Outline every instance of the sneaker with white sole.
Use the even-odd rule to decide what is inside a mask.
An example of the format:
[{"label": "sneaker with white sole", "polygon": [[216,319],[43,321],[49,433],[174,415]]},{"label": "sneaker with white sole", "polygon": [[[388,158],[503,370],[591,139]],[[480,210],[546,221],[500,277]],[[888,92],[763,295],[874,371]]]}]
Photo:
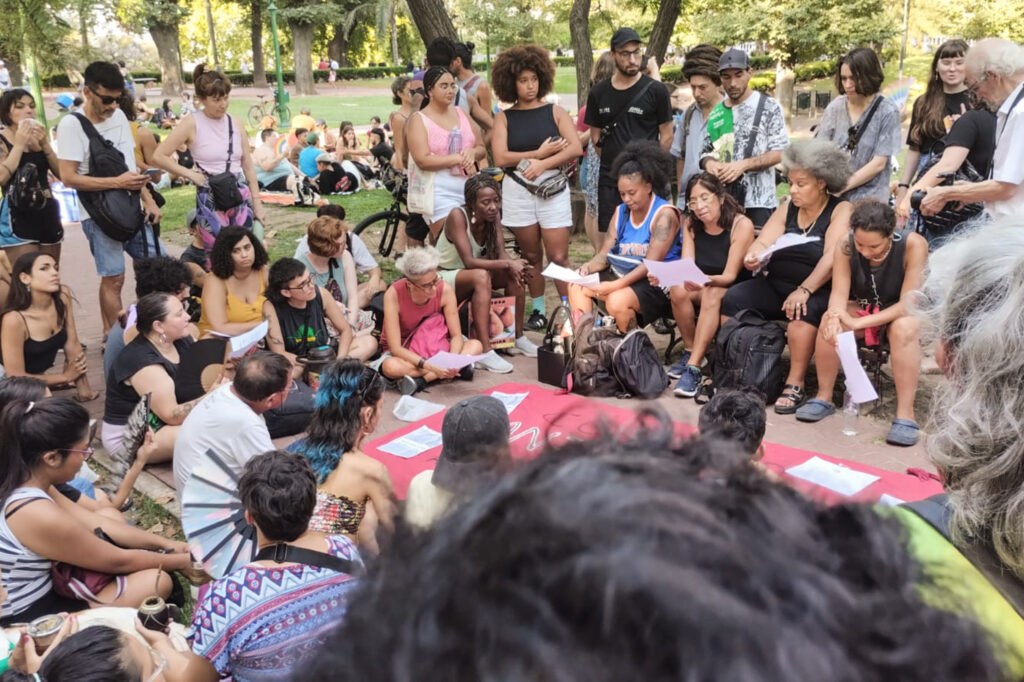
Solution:
[{"label": "sneaker with white sole", "polygon": [[685,368],[688,364],[692,353],[688,350],[684,350],[679,361],[672,365],[666,372],[668,377],[672,379],[677,379],[682,376]]},{"label": "sneaker with white sole", "polygon": [[475,363],[475,367],[483,369],[490,372],[503,374],[512,372],[514,368],[512,364],[502,358],[493,350],[491,350]]},{"label": "sneaker with white sole", "polygon": [[524,335],[516,339],[513,348],[518,351],[523,355],[527,357],[537,357],[538,351],[538,347]]},{"label": "sneaker with white sole", "polygon": [[693,366],[685,366],[673,392],[678,397],[693,397],[697,392],[699,388],[702,376],[701,370]]}]

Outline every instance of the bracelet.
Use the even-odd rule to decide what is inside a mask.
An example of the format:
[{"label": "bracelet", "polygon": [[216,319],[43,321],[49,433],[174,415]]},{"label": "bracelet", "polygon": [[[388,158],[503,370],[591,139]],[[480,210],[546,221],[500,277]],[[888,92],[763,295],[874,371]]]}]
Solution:
[{"label": "bracelet", "polygon": [[797,287],[799,288],[797,289],[805,291],[810,297],[812,294],[811,290],[805,286],[801,285]]},{"label": "bracelet", "polygon": [[421,357],[416,365],[418,369],[422,369],[425,367],[426,361],[425,359]]},{"label": "bracelet", "polygon": [[909,189],[910,185],[906,183],[898,183],[897,187],[900,188],[905,188]]}]

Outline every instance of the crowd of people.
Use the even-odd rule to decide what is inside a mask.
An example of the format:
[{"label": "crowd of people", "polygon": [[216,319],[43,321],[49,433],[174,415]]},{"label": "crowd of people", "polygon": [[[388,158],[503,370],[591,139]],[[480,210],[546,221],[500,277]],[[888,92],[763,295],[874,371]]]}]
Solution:
[{"label": "crowd of people", "polygon": [[[1021,388],[1024,336],[1024,163],[1024,49],[1006,40],[950,41],[937,48],[925,92],[913,105],[902,174],[893,185],[893,158],[900,150],[900,111],[882,94],[883,68],[873,49],[855,48],[838,59],[833,99],[812,137],[790,139],[780,102],[750,87],[750,57],[739,49],[695,46],[682,64],[693,102],[686,104],[644,71],[643,40],[632,28],[619,28],[595,66],[590,96],[576,119],[549,99],[556,72],[546,49],[524,44],[499,53],[487,80],[472,71],[472,45],[439,38],[428,44],[425,68],[391,86],[397,110],[360,142],[351,123],[332,133],[305,108],[291,123],[290,148],[267,126],[254,150],[243,122],[228,113],[231,81],[201,64],[194,75],[196,109],[175,118],[158,144],[124,107],[125,79],[118,65],[99,61],[85,68],[82,110],[60,121],[55,150],[35,118],[33,96],[20,89],[0,95],[0,244],[10,265],[0,323],[0,580],[5,628],[62,613],[64,626],[44,653],[26,634],[12,644],[7,679],[193,680],[483,678],[521,677],[997,680],[1024,675]],[[538,355],[526,332],[548,327],[546,263],[597,276],[596,286],[556,281],[554,289],[575,316],[601,307],[619,331],[674,323],[684,353],[667,371],[678,397],[695,396],[715,372],[704,366],[722,324],[753,314],[785,325],[789,373],[773,406],[755,389],[717,390],[700,412],[698,435],[681,440],[664,409],[641,407],[633,429],[597,421],[597,436],[548,448],[528,464],[511,458],[509,411],[492,395],[471,396],[446,410],[436,466],[415,476],[400,502],[386,466],[363,451],[380,423],[385,390],[409,395],[445,381],[473,381],[476,370],[510,374],[509,354]],[[886,442],[909,447],[921,437],[915,405],[922,353],[931,351],[946,380],[933,395],[928,451],[941,475],[946,495],[892,509],[811,502],[761,463],[768,409],[812,423],[834,414],[840,333],[889,350],[897,407]],[[134,527],[123,514],[138,473],[149,463],[170,462],[180,497],[212,453],[229,474],[259,552],[215,581],[198,568],[189,546]],[[334,203],[319,207],[294,255],[270,261],[260,226],[266,214],[260,195],[312,183],[321,194],[350,191],[386,167],[408,174],[410,213],[393,283]],[[72,311],[78,300],[59,274],[63,230],[46,179],[51,176],[79,193],[84,232],[97,268],[104,354],[103,418],[95,425],[83,404],[97,399]],[[77,627],[75,611],[138,606],[149,595],[183,604],[180,577],[201,586],[184,648],[166,630]],[[196,185],[188,250],[173,259],[153,228],[161,216],[152,168]],[[592,258],[572,263],[568,166],[582,162]],[[107,494],[83,479],[96,437],[120,468]],[[708,280],[664,286],[644,262],[692,260]],[[126,252],[134,260],[135,302],[122,302]],[[441,351],[474,357],[459,369],[434,363]],[[491,309],[495,292],[514,302],[514,311]],[[511,346],[497,351],[494,331],[507,329]],[[122,157],[114,174],[100,148]],[[818,392],[804,389],[813,360]],[[283,451],[275,438],[301,435]]]}]

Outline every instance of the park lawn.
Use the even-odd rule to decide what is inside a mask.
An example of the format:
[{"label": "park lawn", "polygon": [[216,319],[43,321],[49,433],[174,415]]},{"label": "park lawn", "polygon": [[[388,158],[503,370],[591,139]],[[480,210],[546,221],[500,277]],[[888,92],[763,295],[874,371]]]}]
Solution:
[{"label": "park lawn", "polygon": [[[362,95],[356,96],[346,95],[343,88],[339,86],[338,95],[293,96],[288,103],[292,116],[297,116],[302,106],[309,106],[313,118],[323,118],[328,122],[328,127],[336,133],[341,121],[350,121],[356,126],[369,125],[371,116],[379,116],[382,121],[386,121],[388,114],[396,108],[389,95]],[[250,107],[259,103],[258,97],[246,96],[232,96],[229,105],[229,112],[246,122],[251,134],[256,129],[248,120],[247,114]],[[381,86],[387,88],[390,84],[380,81]],[[285,126],[288,122],[278,122]]]}]

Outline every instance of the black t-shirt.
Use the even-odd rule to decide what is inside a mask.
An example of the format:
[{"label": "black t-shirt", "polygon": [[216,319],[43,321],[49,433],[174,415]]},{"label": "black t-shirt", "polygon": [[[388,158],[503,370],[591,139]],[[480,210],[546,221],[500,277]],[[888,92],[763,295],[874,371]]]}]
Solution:
[{"label": "black t-shirt", "polygon": [[[968,89],[958,93],[944,93],[945,102],[943,112],[945,129],[948,133],[951,129],[955,117],[959,116],[970,109],[970,97]],[[923,139],[918,149],[922,154],[932,152],[932,146],[942,137]],[[913,148],[909,131],[915,127],[917,117],[912,115],[908,133],[907,144]]]},{"label": "black t-shirt", "polygon": [[[609,137],[604,142],[601,152],[601,173],[607,175],[615,158],[630,141],[647,139],[659,140],[660,125],[673,119],[668,91],[663,84],[643,75],[634,85],[623,91],[613,87],[610,79],[595,84],[588,95],[585,123],[591,127],[602,128],[617,121]],[[650,86],[637,102],[631,103],[633,99],[650,82]]]},{"label": "black t-shirt", "polygon": [[318,289],[314,300],[308,302],[304,309],[295,308],[288,303],[273,303],[277,315],[286,351],[298,355],[305,355],[310,349],[329,344],[330,338],[326,323],[326,318],[321,294]]},{"label": "black t-shirt", "polygon": [[[199,266],[203,270],[208,272],[207,263],[208,258],[206,253],[202,248],[198,247],[193,244],[190,244],[182,253],[179,260],[184,263],[192,263]],[[202,288],[191,284],[190,289],[190,296],[198,298],[202,297]]]},{"label": "black t-shirt", "polygon": [[[141,333],[122,349],[115,360],[107,376],[104,421],[114,425],[124,425],[128,417],[141,398],[134,388],[125,382],[141,369],[153,365],[161,365],[173,380],[177,371],[178,365],[165,358]],[[180,356],[186,353],[194,341],[190,336],[173,342]]]},{"label": "black t-shirt", "polygon": [[971,110],[962,115],[954,124],[952,129],[946,137],[945,142],[946,147],[952,146],[963,147],[969,150],[967,159],[978,172],[984,177],[988,176],[995,149],[995,137],[996,117],[993,113],[983,110]]}]

